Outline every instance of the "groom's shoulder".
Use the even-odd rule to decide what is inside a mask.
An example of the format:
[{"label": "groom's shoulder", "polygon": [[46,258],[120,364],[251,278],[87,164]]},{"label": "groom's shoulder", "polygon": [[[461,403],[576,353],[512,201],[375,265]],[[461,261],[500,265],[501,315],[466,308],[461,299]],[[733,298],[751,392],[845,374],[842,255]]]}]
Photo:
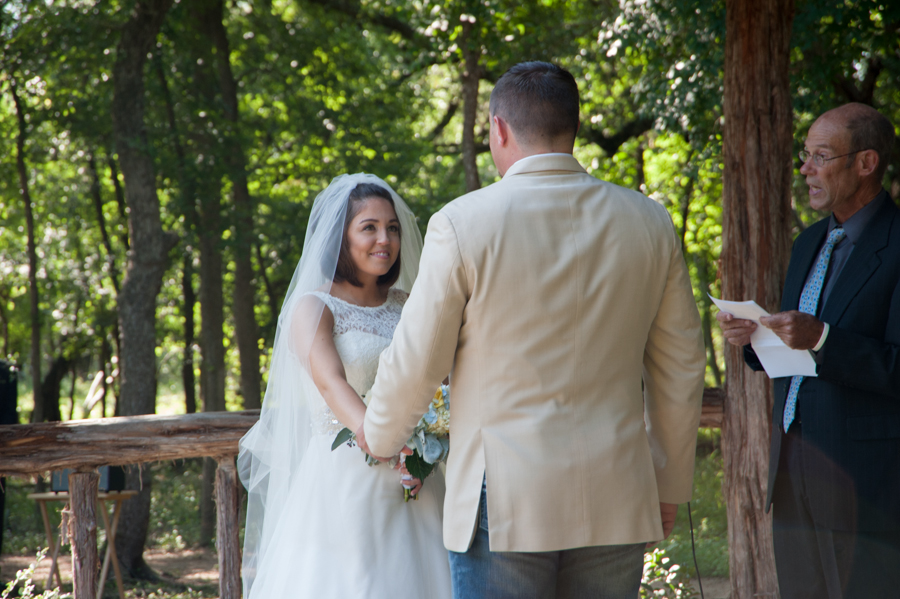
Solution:
[{"label": "groom's shoulder", "polygon": [[632,189],[588,175],[596,189],[596,195],[599,201],[610,204],[615,211],[625,217],[629,215],[640,218],[650,218],[658,224],[666,226],[672,224],[667,210],[663,204],[639,191]]},{"label": "groom's shoulder", "polygon": [[497,186],[503,182],[502,180],[491,185],[472,191],[449,202],[437,212],[454,222],[461,219],[478,218],[482,215],[499,209],[503,202],[502,196],[497,193]]},{"label": "groom's shoulder", "polygon": [[661,219],[668,222],[668,214],[664,206],[640,192],[603,180],[582,171],[564,173],[562,178],[545,176],[561,173],[541,173],[534,175],[519,175],[504,178],[492,184],[461,196],[446,204],[438,213],[449,220],[456,227],[480,223],[488,223],[525,202],[547,202],[546,207],[559,200],[576,196],[581,200],[604,206],[627,218],[627,213],[639,218],[644,218],[650,215],[653,220]]}]

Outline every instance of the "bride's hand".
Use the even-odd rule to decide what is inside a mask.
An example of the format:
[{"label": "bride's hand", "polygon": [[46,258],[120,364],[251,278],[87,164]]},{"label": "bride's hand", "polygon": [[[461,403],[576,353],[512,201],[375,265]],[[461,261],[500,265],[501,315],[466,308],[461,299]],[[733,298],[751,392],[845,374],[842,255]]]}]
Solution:
[{"label": "bride's hand", "polygon": [[397,466],[400,470],[401,474],[401,484],[404,488],[409,490],[409,495],[414,498],[419,492],[423,485],[423,481],[412,476],[406,468],[404,459],[406,455],[411,455],[412,451],[407,447],[403,447],[401,451],[401,458]]},{"label": "bride's hand", "polygon": [[356,440],[357,445],[370,456],[381,462],[388,462],[393,458],[387,458],[374,455],[369,448],[365,438],[364,425],[364,420],[355,432]]}]

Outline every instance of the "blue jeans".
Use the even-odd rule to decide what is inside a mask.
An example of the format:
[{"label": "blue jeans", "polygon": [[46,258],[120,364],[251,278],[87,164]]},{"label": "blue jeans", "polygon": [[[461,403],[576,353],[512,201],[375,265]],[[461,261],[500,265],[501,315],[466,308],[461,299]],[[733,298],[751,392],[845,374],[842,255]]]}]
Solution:
[{"label": "blue jeans", "polygon": [[582,599],[635,599],[638,595],[643,568],[644,543],[629,545],[596,546],[557,551],[527,553],[519,552],[490,552],[489,545],[486,487],[482,489],[480,509],[480,520],[472,546],[465,553],[449,552],[454,599]]}]

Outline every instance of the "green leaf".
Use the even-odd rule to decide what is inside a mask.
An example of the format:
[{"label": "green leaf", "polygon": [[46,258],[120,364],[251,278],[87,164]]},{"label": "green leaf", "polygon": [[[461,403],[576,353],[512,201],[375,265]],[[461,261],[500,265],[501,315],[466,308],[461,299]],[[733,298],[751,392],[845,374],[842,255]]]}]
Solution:
[{"label": "green leaf", "polygon": [[343,428],[336,436],[331,448],[332,452],[336,449],[341,445],[348,442],[354,438],[354,433],[348,428]]},{"label": "green leaf", "polygon": [[424,481],[432,472],[434,468],[434,464],[429,464],[423,459],[418,451],[414,451],[413,454],[406,456],[405,463],[406,468],[412,476],[422,481]]}]

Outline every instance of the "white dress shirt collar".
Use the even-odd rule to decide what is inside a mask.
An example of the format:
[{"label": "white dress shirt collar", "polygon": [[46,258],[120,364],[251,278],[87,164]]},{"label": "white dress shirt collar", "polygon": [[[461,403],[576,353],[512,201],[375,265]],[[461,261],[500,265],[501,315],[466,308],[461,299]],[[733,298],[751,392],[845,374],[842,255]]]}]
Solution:
[{"label": "white dress shirt collar", "polygon": [[514,163],[507,171],[504,177],[531,172],[556,170],[578,172],[586,172],[571,153],[544,153],[529,156],[522,158]]}]

